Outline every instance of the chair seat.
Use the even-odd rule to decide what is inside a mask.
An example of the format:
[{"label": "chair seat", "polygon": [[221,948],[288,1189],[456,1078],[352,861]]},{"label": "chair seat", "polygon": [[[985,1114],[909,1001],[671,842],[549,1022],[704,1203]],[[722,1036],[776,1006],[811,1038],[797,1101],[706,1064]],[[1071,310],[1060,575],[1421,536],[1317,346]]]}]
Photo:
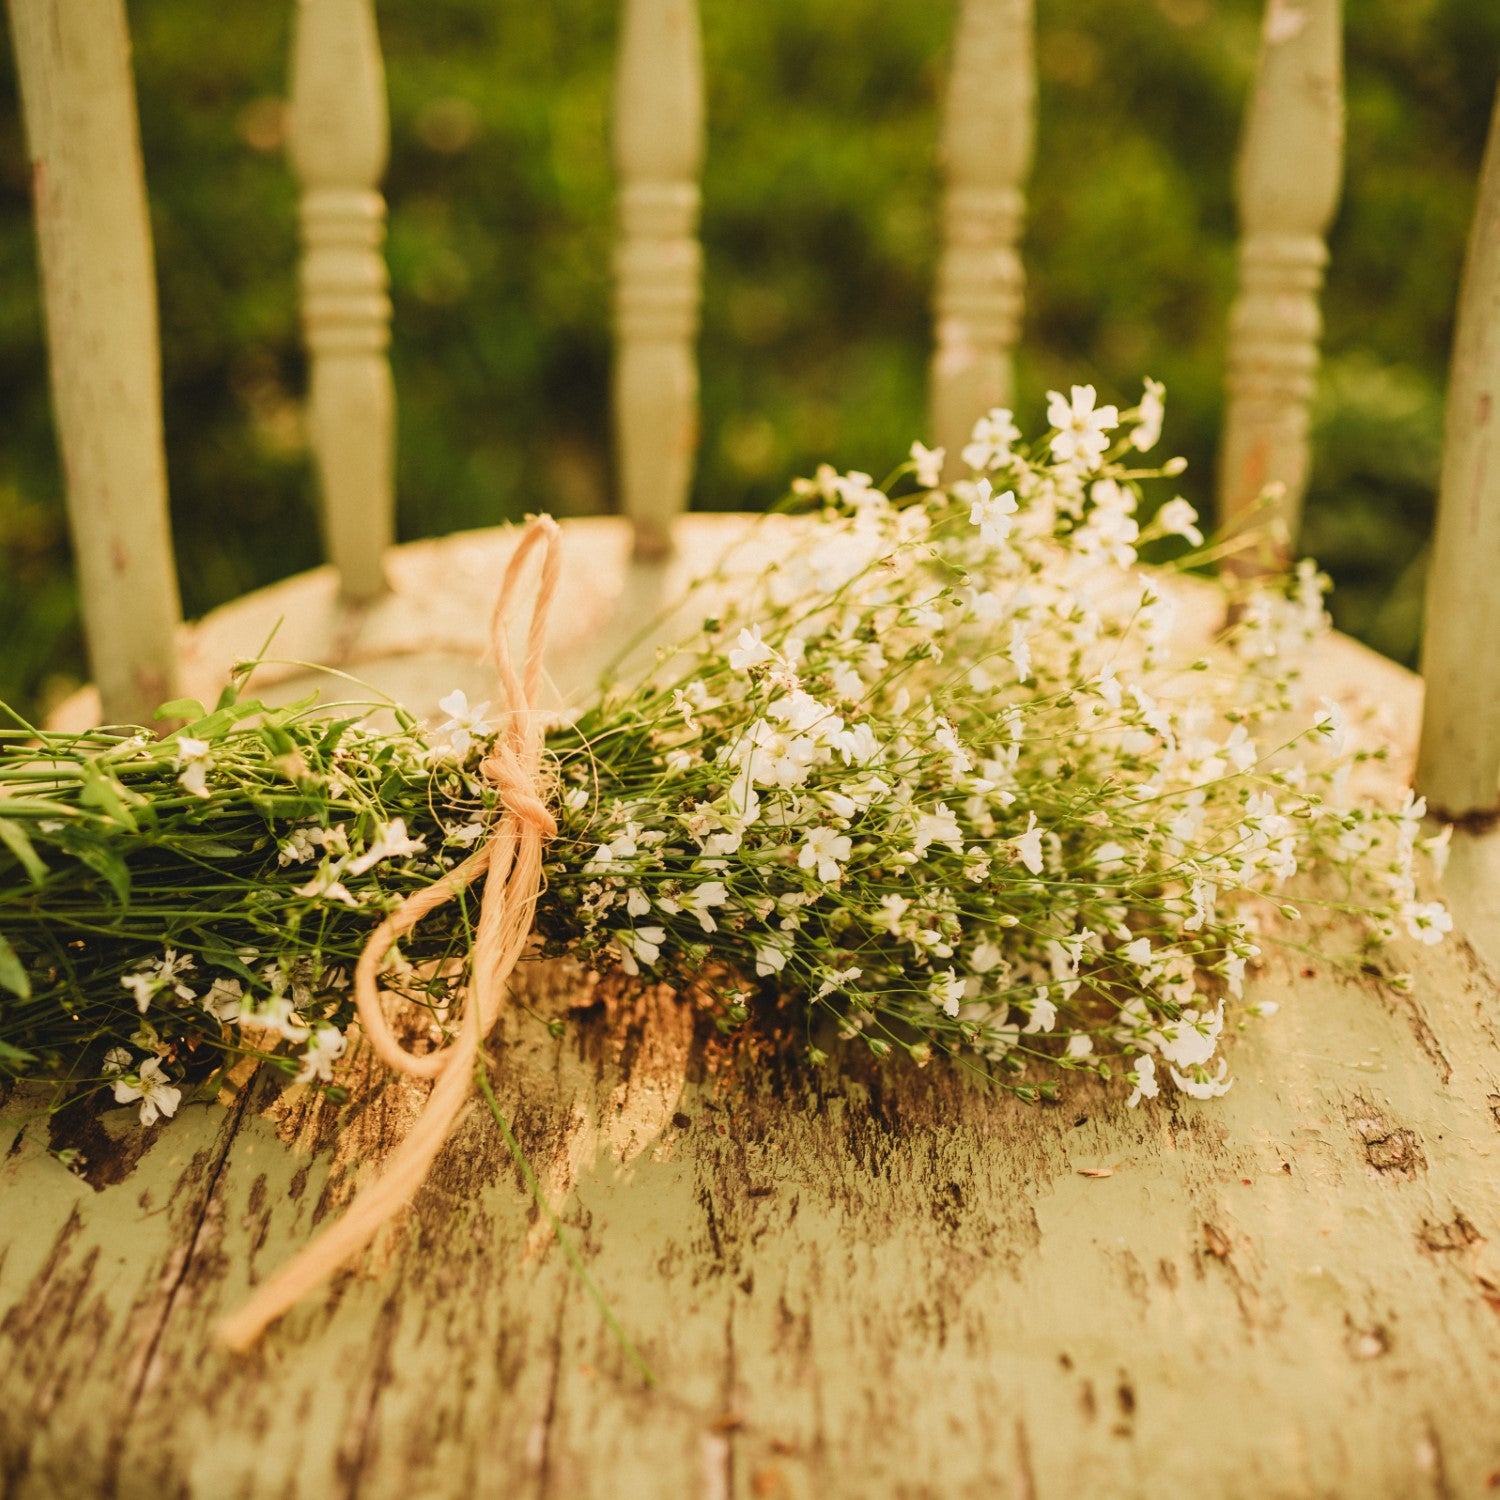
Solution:
[{"label": "chair seat", "polygon": [[[267,702],[288,702],[316,689],[326,702],[362,698],[359,683],[396,699],[422,717],[437,713],[437,699],[460,687],[474,700],[496,697],[494,666],[488,659],[490,619],[500,579],[519,532],[504,525],[402,545],[387,553],[388,594],[370,603],[354,606],[341,599],[333,567],[319,567],[240,597],[181,630],[179,653],[180,694],[212,705],[235,663],[268,651],[250,689]],[[754,529],[757,518],[735,514],[682,516],[673,527],[674,550],[662,561],[635,561],[629,524],[618,517],[577,518],[564,523],[564,568],[549,630],[549,673],[558,701],[577,700],[626,643]],[[48,721],[54,729],[83,729],[98,724],[98,694],[86,687],[62,703]],[[306,666],[308,662],[322,665],[348,677]],[[739,565],[753,566],[753,547]]]},{"label": "chair seat", "polygon": [[[1175,1097],[1136,1111],[1085,1083],[1050,1110],[989,1097],[952,1069],[885,1065],[847,1051],[821,1072],[802,1061],[799,1030],[728,1039],[665,989],[627,993],[562,963],[529,965],[494,1046],[501,1103],[600,1289],[661,1379],[652,1391],[632,1371],[539,1217],[488,1115],[471,1112],[402,1223],[324,1296],[295,1311],[244,1361],[211,1346],[211,1323],[303,1241],[404,1131],[423,1088],[355,1055],[350,1106],[257,1078],[230,1107],[188,1105],[168,1128],[140,1133],[130,1112],[35,1114],[36,1095],[17,1090],[0,1119],[0,1202],[27,1204],[0,1225],[0,1468],[11,1500],[84,1493],[393,1496],[1227,1496],[1480,1493],[1500,1466],[1500,1117],[1494,976],[1461,940],[1402,953],[1416,987],[1401,997],[1310,954],[1274,958],[1254,986],[1282,1009],[1234,1042],[1235,1089],[1211,1104]],[[284,616],[279,652],[336,661],[421,708],[454,685],[492,695],[480,655],[491,594],[514,532],[496,529],[403,548],[391,558],[392,597],[361,613],[340,608],[326,570],[304,575],[215,612],[184,639],[185,690],[204,694]],[[693,518],[666,570],[630,563],[626,528],[609,520],[569,523],[552,658],[560,692],[574,693],[663,599],[752,525],[744,518]],[[1396,755],[1382,774],[1395,788],[1408,771],[1421,688],[1411,675],[1337,636],[1316,662],[1316,688],[1387,714]],[[1212,628],[1213,592],[1182,586],[1196,628]],[[288,671],[274,691],[303,692],[309,679]],[[49,1152],[76,1151],[71,1175]]]}]

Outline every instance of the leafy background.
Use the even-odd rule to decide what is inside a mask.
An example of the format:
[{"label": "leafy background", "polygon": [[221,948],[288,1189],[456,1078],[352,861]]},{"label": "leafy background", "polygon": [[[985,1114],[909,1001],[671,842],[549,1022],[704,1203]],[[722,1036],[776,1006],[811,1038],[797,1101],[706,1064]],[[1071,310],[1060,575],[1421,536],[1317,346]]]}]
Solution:
[{"label": "leafy background", "polygon": [[[595,0],[378,0],[394,127],[390,198],[402,538],[497,522],[542,507],[573,514],[609,508],[607,272],[611,225],[608,119],[618,6]],[[758,508],[820,460],[883,472],[922,429],[938,184],[932,160],[952,9],[922,0],[702,0],[711,129],[703,215],[707,268],[702,342],[704,439],[694,503],[703,508]],[[1147,373],[1169,385],[1168,445],[1191,460],[1184,492],[1206,507],[1221,409],[1225,313],[1234,283],[1231,165],[1255,51],[1260,0],[1039,0],[1040,133],[1025,251],[1031,279],[1018,383],[1023,426],[1037,423],[1046,387],[1084,378],[1128,402]],[[185,604],[191,614],[319,559],[300,398],[306,374],[296,334],[294,196],[282,153],[290,0],[136,0],[130,7],[159,278],[172,509]],[[1500,54],[1500,8],[1490,0],[1347,0],[1348,154],[1344,203],[1334,230],[1306,545],[1336,575],[1339,623],[1402,661],[1415,657],[1456,280]],[[30,710],[57,698],[85,673],[48,404],[25,153],[7,41],[0,66],[0,696]]]}]

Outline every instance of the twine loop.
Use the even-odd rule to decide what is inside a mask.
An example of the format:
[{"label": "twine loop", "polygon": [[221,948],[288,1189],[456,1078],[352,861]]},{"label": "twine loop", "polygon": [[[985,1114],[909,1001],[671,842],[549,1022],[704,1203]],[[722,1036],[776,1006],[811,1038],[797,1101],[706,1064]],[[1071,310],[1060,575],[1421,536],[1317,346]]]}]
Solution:
[{"label": "twine loop", "polygon": [[[376,1054],[393,1071],[437,1080],[416,1123],[385,1163],[378,1177],[357,1195],[343,1216],[299,1252],[218,1327],[219,1340],[235,1350],[248,1349],[268,1326],[364,1246],[414,1195],[470,1098],[470,1085],[482,1042],[496,1021],[508,979],[528,940],[542,886],[542,848],[557,832],[556,820],[546,802],[542,771],[542,727],[536,708],[549,613],[560,573],[560,539],[555,521],[542,515],[531,519],[507,564],[491,620],[491,641],[506,702],[506,721],[479,770],[498,795],[500,810],[482,844],[464,861],[406,899],[370,935],[355,968],[354,989],[360,1025]],[[451,1042],[437,1050],[415,1054],[396,1037],[382,1003],[377,974],[392,948],[427,915],[454,898],[481,876],[485,877],[461,1025]],[[540,583],[531,614],[522,674],[517,674],[506,631],[528,557],[542,548]]]}]

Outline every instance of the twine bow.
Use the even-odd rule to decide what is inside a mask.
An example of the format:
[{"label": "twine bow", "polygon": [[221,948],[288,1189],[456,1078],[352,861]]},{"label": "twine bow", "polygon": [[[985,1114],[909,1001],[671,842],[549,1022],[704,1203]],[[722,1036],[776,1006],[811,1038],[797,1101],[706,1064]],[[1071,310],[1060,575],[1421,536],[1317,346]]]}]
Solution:
[{"label": "twine bow", "polygon": [[[344,1215],[280,1269],[218,1327],[219,1340],[234,1350],[247,1350],[267,1327],[368,1243],[416,1192],[468,1100],[481,1043],[497,1019],[507,980],[527,942],[541,888],[543,846],[556,832],[556,821],[543,800],[540,780],[542,732],[534,707],[540,686],[547,618],[560,572],[558,528],[550,516],[531,519],[506,568],[491,621],[491,637],[509,714],[480,771],[498,792],[502,811],[485,842],[474,853],[425,889],[411,895],[371,933],[355,969],[354,985],[360,1025],[380,1059],[394,1071],[437,1080],[418,1119],[375,1180],[359,1193]],[[461,1029],[448,1047],[415,1055],[395,1037],[383,1007],[376,973],[393,944],[428,914],[455,897],[481,876],[485,877]],[[527,558],[543,547],[540,583],[529,626],[523,676],[517,677],[505,630]]]}]

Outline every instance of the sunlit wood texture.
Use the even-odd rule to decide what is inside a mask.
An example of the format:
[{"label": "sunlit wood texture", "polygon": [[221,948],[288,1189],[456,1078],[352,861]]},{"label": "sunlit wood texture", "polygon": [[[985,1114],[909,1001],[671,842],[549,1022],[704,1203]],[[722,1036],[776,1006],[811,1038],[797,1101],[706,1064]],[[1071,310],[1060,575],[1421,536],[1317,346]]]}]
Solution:
[{"label": "sunlit wood texture", "polygon": [[1017,339],[1023,306],[1024,272],[1018,246],[1025,214],[1023,187],[1031,165],[1035,130],[1035,80],[1032,0],[962,0],[954,47],[940,150],[945,177],[942,253],[937,284],[935,345],[931,375],[931,426],[935,442],[948,450],[950,474],[977,418],[993,407],[1012,404],[1012,349]]},{"label": "sunlit wood texture", "polygon": [[298,0],[293,38],[291,156],[301,187],[303,324],[310,357],[310,418],[327,550],[348,599],[369,599],[383,591],[383,558],[394,534],[394,392],[387,353],[390,324],[387,271],[382,254],[386,207],[378,187],[387,164],[389,136],[384,74],[371,0]]},{"label": "sunlit wood texture", "polygon": [[1422,665],[1426,694],[1418,771],[1419,789],[1448,817],[1494,812],[1500,804],[1500,429],[1500,188],[1500,102],[1498,98],[1481,172],[1478,202],[1461,287],[1446,416],[1445,445],[1427,599]]},{"label": "sunlit wood texture", "polygon": [[1295,538],[1309,467],[1309,406],[1315,390],[1321,328],[1319,294],[1328,257],[1324,237],[1337,205],[1342,174],[1343,120],[1341,0],[1268,0],[1260,56],[1239,162],[1237,187],[1241,228],[1239,290],[1229,326],[1228,407],[1219,460],[1220,521],[1234,526],[1250,516],[1268,484],[1282,487],[1271,514],[1277,523],[1270,547],[1244,565],[1275,566],[1285,562]]},{"label": "sunlit wood texture", "polygon": [[687,507],[698,437],[698,374],[695,349],[701,294],[701,250],[697,236],[704,121],[701,45],[696,0],[626,0],[618,64],[613,142],[618,184],[619,221],[615,263],[616,348],[613,381],[614,440],[621,508],[634,524],[638,551],[644,556],[660,555],[668,546],[670,520]]},{"label": "sunlit wood texture", "polygon": [[126,17],[122,0],[11,0],[10,15],[32,174],[55,414],[88,648],[106,719],[147,723],[157,704],[175,695],[175,633],[180,615],[167,505],[155,280]]}]

